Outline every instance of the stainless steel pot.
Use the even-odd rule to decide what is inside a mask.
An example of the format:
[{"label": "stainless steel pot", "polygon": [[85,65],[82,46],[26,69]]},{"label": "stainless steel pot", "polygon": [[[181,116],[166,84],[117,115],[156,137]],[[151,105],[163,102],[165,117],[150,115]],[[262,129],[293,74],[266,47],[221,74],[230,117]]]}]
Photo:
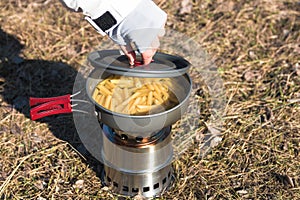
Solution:
[{"label": "stainless steel pot", "polygon": [[[89,60],[95,69],[91,73],[87,79],[86,85],[87,93],[91,101],[95,104],[98,120],[103,123],[116,130],[131,134],[133,136],[149,137],[152,134],[162,129],[171,125],[180,119],[186,110],[188,105],[188,101],[192,87],[192,83],[187,71],[189,67],[189,63],[181,57],[173,56],[161,53],[157,53],[154,57],[155,62],[145,66],[130,68],[126,57],[122,56],[118,51],[113,50],[109,51],[102,51],[94,52],[89,55]],[[112,74],[116,74],[124,76],[132,76],[150,78],[171,78],[179,84],[182,89],[174,88],[172,90],[179,102],[179,104],[172,108],[159,113],[144,115],[131,115],[114,112],[105,108],[97,103],[92,97],[92,94],[97,84]]]}]

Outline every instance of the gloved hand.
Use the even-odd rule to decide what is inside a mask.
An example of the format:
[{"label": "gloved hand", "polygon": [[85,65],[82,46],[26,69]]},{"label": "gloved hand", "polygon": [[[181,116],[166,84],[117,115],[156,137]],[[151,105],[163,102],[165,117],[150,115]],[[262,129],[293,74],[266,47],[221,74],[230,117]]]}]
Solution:
[{"label": "gloved hand", "polygon": [[163,11],[151,0],[72,0],[60,0],[69,8],[76,11],[82,11],[88,21],[99,33],[103,35],[107,34],[114,42],[120,45],[123,52],[128,57],[130,65],[133,65],[136,58],[135,50],[140,52],[143,60],[143,64],[149,64],[156,51],[159,46],[159,37],[163,36],[164,32],[164,26],[168,15]]},{"label": "gloved hand", "polygon": [[142,0],[134,10],[117,26],[112,30],[108,32],[108,36],[116,43],[120,45],[121,49],[128,58],[130,64],[133,65],[136,58],[135,49],[140,53],[143,60],[143,64],[148,65],[152,60],[152,58],[156,52],[159,46],[159,37],[162,37],[164,34],[164,26],[167,18],[167,14],[158,7],[155,3],[150,0]]}]

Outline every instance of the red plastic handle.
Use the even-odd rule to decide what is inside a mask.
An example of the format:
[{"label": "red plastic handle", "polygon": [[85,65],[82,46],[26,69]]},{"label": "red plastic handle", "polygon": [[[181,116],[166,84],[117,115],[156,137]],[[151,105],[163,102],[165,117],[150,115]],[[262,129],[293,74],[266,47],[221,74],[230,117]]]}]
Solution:
[{"label": "red plastic handle", "polygon": [[70,102],[71,95],[69,94],[66,95],[54,97],[44,98],[40,98],[30,97],[30,98],[29,102],[31,107],[40,104],[52,101],[61,100],[65,100],[67,103],[67,101]]},{"label": "red plastic handle", "polygon": [[30,98],[30,106],[35,106],[30,111],[30,115],[32,120],[34,120],[42,118],[48,116],[57,114],[70,113],[72,112],[71,102],[70,99],[70,95],[65,95],[63,96],[47,98]]},{"label": "red plastic handle", "polygon": [[[139,61],[135,60],[134,63],[135,68],[136,66],[140,66],[143,65],[143,61]],[[155,61],[153,60],[151,60],[151,63]]]}]

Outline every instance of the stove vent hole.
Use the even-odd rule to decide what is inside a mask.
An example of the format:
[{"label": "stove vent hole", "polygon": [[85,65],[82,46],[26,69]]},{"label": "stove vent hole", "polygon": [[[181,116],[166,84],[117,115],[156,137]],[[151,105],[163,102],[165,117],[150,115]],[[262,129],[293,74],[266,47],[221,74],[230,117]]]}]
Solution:
[{"label": "stove vent hole", "polygon": [[137,136],[136,138],[136,142],[139,142],[137,143],[142,142],[143,138],[142,136]]},{"label": "stove vent hole", "polygon": [[132,188],[132,192],[134,193],[138,193],[139,192],[139,188]]},{"label": "stove vent hole", "polygon": [[108,175],[107,177],[107,181],[110,182],[111,182],[111,179]]},{"label": "stove vent hole", "polygon": [[113,186],[116,187],[118,187],[118,183],[114,182],[113,181]]},{"label": "stove vent hole", "polygon": [[121,189],[125,192],[128,192],[129,190],[128,186],[123,186],[123,189]]},{"label": "stove vent hole", "polygon": [[165,184],[167,180],[166,176],[162,181],[162,184]]},{"label": "stove vent hole", "polygon": [[146,192],[150,191],[150,187],[143,187],[143,192]]},{"label": "stove vent hole", "polygon": [[121,134],[121,139],[124,140],[128,140],[128,136],[125,134]]}]

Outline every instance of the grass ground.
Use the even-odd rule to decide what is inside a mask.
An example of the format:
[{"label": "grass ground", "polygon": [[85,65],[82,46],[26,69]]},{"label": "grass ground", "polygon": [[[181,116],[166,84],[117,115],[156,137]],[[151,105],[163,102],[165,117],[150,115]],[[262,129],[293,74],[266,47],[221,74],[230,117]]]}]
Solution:
[{"label": "grass ground", "polygon": [[[159,4],[168,14],[168,22],[165,28],[177,30],[199,43],[206,50],[217,67],[219,75],[223,79],[226,104],[223,114],[222,141],[211,149],[203,158],[199,158],[201,141],[195,139],[187,151],[173,163],[175,174],[175,183],[160,199],[300,199],[300,13],[300,2],[296,0],[252,0],[227,1],[217,0],[182,1],[160,0]],[[102,186],[99,176],[101,165],[86,152],[76,132],[71,115],[63,115],[52,117],[36,122],[29,119],[28,96],[48,97],[71,93],[77,71],[91,49],[102,44],[103,39],[92,30],[79,14],[68,12],[57,0],[33,1],[1,0],[0,5],[0,157],[0,199],[121,199]],[[207,126],[202,132],[206,135]]]}]

